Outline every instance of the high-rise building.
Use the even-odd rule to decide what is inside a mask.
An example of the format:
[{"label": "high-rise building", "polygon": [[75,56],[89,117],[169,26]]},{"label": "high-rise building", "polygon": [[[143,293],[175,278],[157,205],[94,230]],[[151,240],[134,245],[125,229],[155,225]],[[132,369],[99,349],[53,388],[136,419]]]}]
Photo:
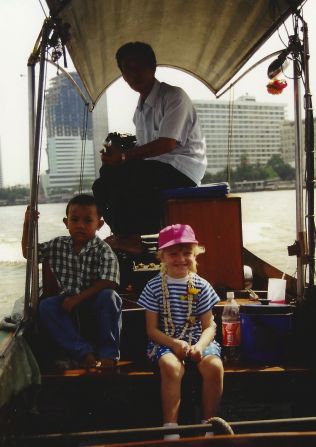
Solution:
[{"label": "high-rise building", "polygon": [[[46,92],[45,99],[45,121],[48,138],[62,136],[78,136],[82,138],[85,132],[85,106],[83,101],[75,87],[65,74],[61,74],[51,79],[49,87]],[[87,139],[92,140],[93,136],[91,114],[88,114],[87,132]],[[83,93],[87,95],[82,83],[77,73],[73,72],[71,75],[79,86]]]},{"label": "high-rise building", "polygon": [[[96,175],[94,150],[93,141],[93,130],[91,113],[87,113],[86,107],[82,99],[73,85],[69,80],[66,75],[62,74],[53,78],[47,91],[46,92],[45,115],[47,134],[47,142],[48,170],[46,174],[42,176],[42,183],[45,193],[60,191],[72,191],[78,189],[81,181],[81,187],[90,189]],[[77,74],[71,73],[72,76],[78,84],[83,92],[85,92],[84,88]]]},{"label": "high-rise building", "polygon": [[[93,140],[83,140],[78,136],[59,136],[47,138],[47,151],[49,163],[49,169],[48,174],[42,176],[42,184],[45,192],[71,191],[80,189],[80,185],[84,189],[91,189],[91,185],[95,178],[95,166]],[[80,172],[85,173],[82,179]]]},{"label": "high-rise building", "polygon": [[281,154],[281,128],[285,118],[285,104],[258,103],[253,96],[244,95],[233,102],[221,100],[193,100],[198,115],[206,142],[208,165],[207,170],[212,173],[225,169],[229,161],[231,168],[236,168],[244,156],[250,164],[258,164],[263,165],[275,154]]},{"label": "high-rise building", "polygon": [[2,162],[2,158],[1,141],[1,136],[0,139],[0,188],[3,188],[4,186],[3,175]]},{"label": "high-rise building", "polygon": [[[295,159],[295,122],[291,121],[285,121],[282,127],[281,134],[281,141],[282,139],[281,148],[281,154],[284,161],[290,164],[294,165]],[[301,147],[304,154],[305,148],[305,121],[302,121],[301,134]],[[314,117],[313,125],[315,130],[316,119]],[[316,157],[316,154],[313,156]]]}]

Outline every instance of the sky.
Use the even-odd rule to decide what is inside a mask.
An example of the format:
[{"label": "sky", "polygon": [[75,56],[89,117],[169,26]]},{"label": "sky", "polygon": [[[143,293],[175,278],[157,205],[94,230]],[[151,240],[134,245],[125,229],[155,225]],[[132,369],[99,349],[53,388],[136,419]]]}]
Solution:
[{"label": "sky", "polygon": [[[39,0],[0,0],[0,48],[1,60],[0,83],[0,138],[4,186],[21,185],[28,184],[29,178],[28,113],[27,62],[40,31],[44,18],[44,13]],[[268,79],[266,72],[272,58],[255,69],[234,87],[233,95],[235,99],[246,93],[255,97],[256,101],[286,103],[286,111],[288,119],[293,119],[293,80],[288,79],[288,87],[283,91],[282,95],[274,96],[267,93],[266,86]],[[129,89],[122,79],[114,83],[107,92],[110,131],[133,132],[132,118],[138,95]],[[183,87],[192,99],[215,99],[214,94],[199,81],[188,75],[177,70],[162,68],[158,68],[157,73],[158,80]],[[316,0],[307,0],[304,10],[304,17],[308,24],[309,32],[310,58],[310,89],[312,94],[316,92],[316,21],[315,6]],[[279,37],[285,42],[289,39],[281,28],[280,35],[276,34],[260,49],[252,60],[248,63],[247,67],[271,53],[285,48]],[[48,79],[56,75],[56,69],[49,66]],[[41,171],[47,169],[47,162],[44,153]],[[228,93],[221,99],[229,99]],[[43,7],[46,8],[46,2],[42,0]]]}]

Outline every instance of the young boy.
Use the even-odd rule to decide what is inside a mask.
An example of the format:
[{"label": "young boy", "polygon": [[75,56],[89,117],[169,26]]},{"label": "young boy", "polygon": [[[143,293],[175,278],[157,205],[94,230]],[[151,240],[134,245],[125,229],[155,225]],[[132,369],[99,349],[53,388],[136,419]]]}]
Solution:
[{"label": "young boy", "polygon": [[[81,194],[71,198],[66,208],[66,216],[63,220],[70,235],[57,237],[47,242],[39,243],[39,262],[46,261],[56,278],[59,288],[59,294],[42,300],[39,305],[39,314],[40,322],[54,340],[70,354],[72,358],[87,367],[99,366],[103,368],[114,367],[119,357],[119,344],[121,324],[121,298],[114,290],[119,282],[119,268],[117,258],[107,243],[101,240],[96,233],[104,224],[93,196]],[[98,362],[91,344],[81,336],[71,315],[79,307],[86,313],[92,313],[96,321],[98,332]],[[23,229],[22,245],[23,257],[27,257],[27,244],[30,212],[27,208]]]}]

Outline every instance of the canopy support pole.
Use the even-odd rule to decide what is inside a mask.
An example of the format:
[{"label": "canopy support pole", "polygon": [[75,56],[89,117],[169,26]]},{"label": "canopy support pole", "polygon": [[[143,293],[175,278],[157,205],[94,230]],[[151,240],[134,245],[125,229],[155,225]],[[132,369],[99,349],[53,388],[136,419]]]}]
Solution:
[{"label": "canopy support pole", "polygon": [[[35,57],[29,69],[30,76],[29,81],[29,98],[30,102],[29,106],[30,112],[30,148],[31,146],[30,157],[31,171],[30,206],[31,216],[29,226],[27,253],[24,312],[24,321],[28,320],[35,314],[38,298],[38,273],[37,250],[37,221],[33,216],[37,209],[39,169],[40,159],[41,132],[43,111],[44,89],[45,78],[46,50],[51,29],[49,22],[45,20],[42,30],[42,38],[40,48],[40,62],[38,91],[36,117],[34,112],[35,94],[35,81],[34,66],[36,62]],[[35,123],[35,129],[31,130]]]},{"label": "canopy support pole", "polygon": [[[295,127],[295,153],[296,175],[296,211],[297,239],[299,247],[299,252],[297,255],[297,297],[298,301],[313,296],[315,276],[315,236],[314,201],[314,188],[315,184],[314,173],[314,147],[313,114],[309,78],[309,49],[308,30],[307,23],[300,17],[302,24],[303,40],[301,45],[297,35],[292,37],[297,40],[293,41],[294,85]],[[304,168],[302,149],[303,145],[301,107],[300,80],[304,73],[304,97],[305,119],[305,157],[306,163]],[[305,167],[306,203],[306,208],[304,212],[303,208],[303,171]],[[304,271],[306,263],[308,267],[308,272],[307,279]]]},{"label": "canopy support pole", "polygon": [[313,114],[312,101],[310,89],[309,68],[309,60],[310,56],[309,51],[308,26],[304,20],[303,25],[304,46],[303,50],[304,54],[305,92],[304,98],[305,114],[305,141],[306,163],[306,192],[307,212],[306,217],[307,239],[307,251],[308,277],[307,281],[308,285],[308,289],[312,289],[315,283],[315,227],[314,204],[314,189],[315,185],[314,158],[314,147]]},{"label": "canopy support pole", "polygon": [[296,233],[297,241],[299,241],[300,251],[297,256],[297,300],[301,301],[303,297],[304,285],[304,231],[303,208],[303,183],[302,150],[302,127],[301,104],[300,73],[298,60],[295,57],[293,62],[294,84],[294,116],[295,138],[295,159],[296,181]]}]

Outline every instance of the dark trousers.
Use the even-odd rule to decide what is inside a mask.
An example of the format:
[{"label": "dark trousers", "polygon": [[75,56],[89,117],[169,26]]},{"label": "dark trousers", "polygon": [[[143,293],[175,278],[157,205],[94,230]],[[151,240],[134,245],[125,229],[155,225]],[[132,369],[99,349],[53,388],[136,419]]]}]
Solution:
[{"label": "dark trousers", "polygon": [[102,211],[105,220],[115,235],[146,234],[156,233],[160,230],[161,212],[161,201],[160,192],[165,189],[181,187],[197,186],[194,182],[169,164],[153,160],[136,160],[124,163],[117,166],[102,166],[100,170],[100,178],[95,181],[92,188],[96,200]]}]

